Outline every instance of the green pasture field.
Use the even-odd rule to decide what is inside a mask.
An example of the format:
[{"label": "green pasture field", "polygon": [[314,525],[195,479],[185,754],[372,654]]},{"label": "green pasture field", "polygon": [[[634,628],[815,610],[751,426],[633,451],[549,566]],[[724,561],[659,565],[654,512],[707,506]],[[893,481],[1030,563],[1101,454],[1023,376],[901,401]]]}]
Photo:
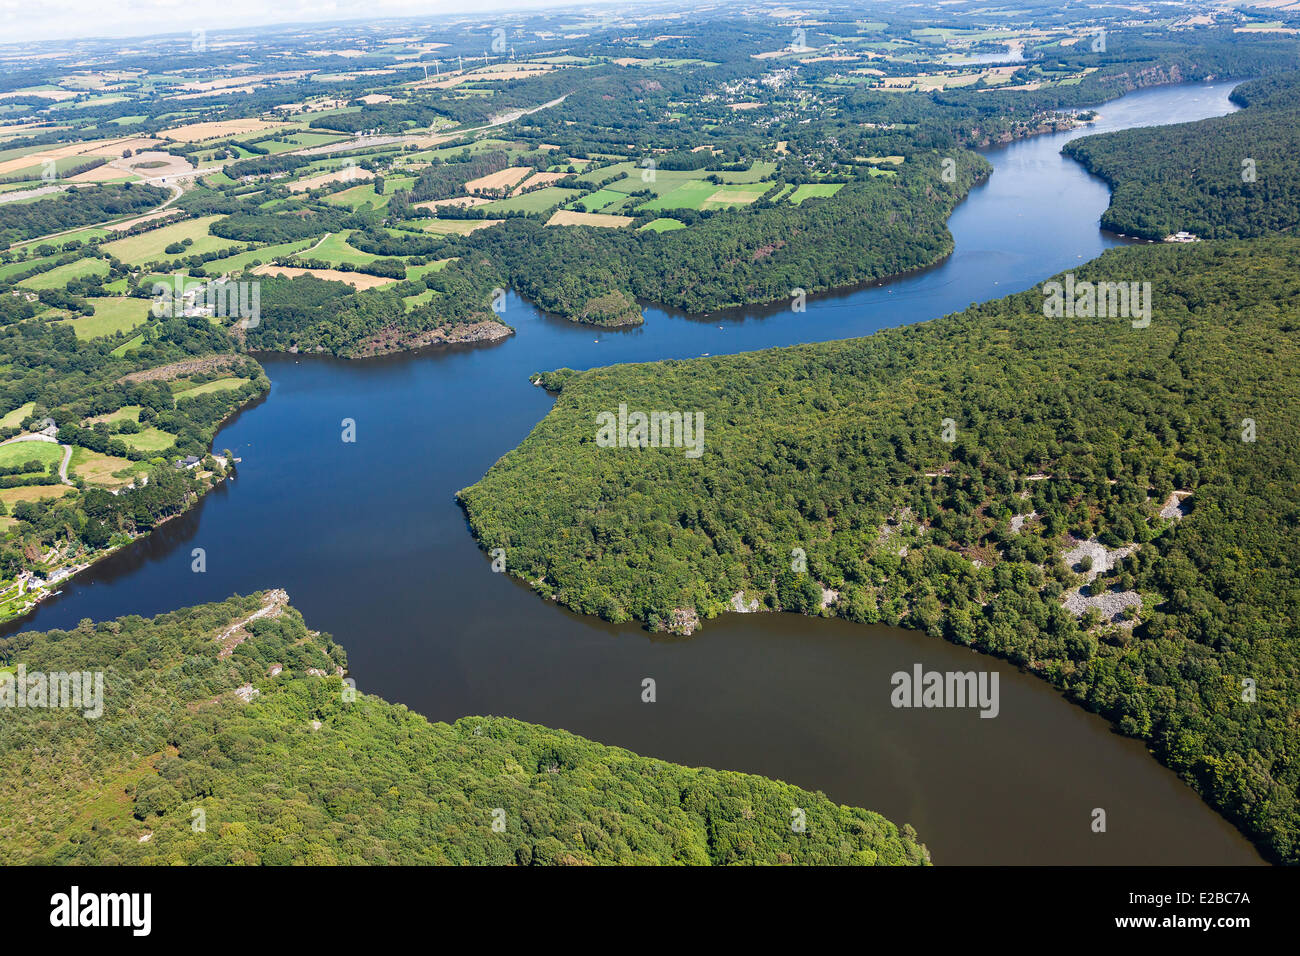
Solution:
[{"label": "green pasture field", "polygon": [[573,190],[555,186],[546,186],[519,196],[495,201],[479,206],[488,216],[518,211],[533,213],[546,212],[573,197]]},{"label": "green pasture field", "polygon": [[15,428],[20,427],[22,421],[31,413],[35,406],[35,402],[29,402],[9,412],[0,418],[0,427],[10,427]]},{"label": "green pasture field", "polygon": [[639,211],[650,211],[666,209],[702,209],[708,198],[721,189],[718,185],[701,180],[689,180],[639,206]]},{"label": "green pasture field", "polygon": [[637,231],[642,231],[665,232],[679,229],[686,228],[685,224],[676,219],[660,217],[644,225]]},{"label": "green pasture field", "polygon": [[[157,259],[169,259],[219,250],[240,244],[234,241],[211,235],[208,231],[209,226],[222,217],[218,214],[174,224],[104,244],[101,248],[111,253],[124,262],[138,264]],[[169,254],[164,251],[167,246],[188,238],[194,241],[182,254]]]},{"label": "green pasture field", "polygon": [[330,235],[313,248],[309,246],[299,254],[302,258],[329,262],[333,265],[348,263],[355,265],[364,265],[383,257],[358,250],[347,244],[346,238],[352,234],[350,230],[343,233],[334,233]]},{"label": "green pasture field", "polygon": [[626,194],[607,188],[602,188],[575,202],[573,207],[586,212],[597,212],[606,207],[622,201],[626,198]]},{"label": "green pasture field", "polygon": [[798,204],[807,199],[811,198],[832,196],[840,190],[844,184],[840,183],[815,183],[799,185],[788,198],[791,203]]},{"label": "green pasture field", "polygon": [[247,383],[249,379],[242,377],[228,376],[205,383],[196,385],[185,381],[173,383],[173,394],[175,399],[192,398],[207,394],[236,389]]},{"label": "green pasture field", "polygon": [[119,436],[129,449],[144,453],[157,452],[169,449],[175,442],[177,436],[152,426],[143,428],[138,434],[123,434]]},{"label": "green pasture field", "polygon": [[71,325],[79,339],[90,339],[111,335],[117,332],[128,332],[147,322],[150,316],[151,300],[131,297],[96,297],[88,300],[95,306],[95,315],[61,320],[60,324]]},{"label": "green pasture field", "polygon": [[110,268],[106,260],[94,258],[84,258],[55,268],[23,280],[17,285],[34,290],[63,288],[70,280],[90,275],[107,275]]},{"label": "green pasture field", "polygon": [[24,472],[24,474],[43,474],[48,472],[50,464],[56,464],[62,462],[63,450],[58,444],[41,441],[23,441],[0,445],[0,467],[11,467],[20,466],[30,461],[40,461],[40,467],[32,472]]},{"label": "green pasture field", "polygon": [[269,263],[275,258],[299,253],[315,244],[319,237],[263,246],[228,257],[211,261],[205,264],[205,270],[211,274],[233,273],[240,272],[251,266],[255,259],[263,263]]}]

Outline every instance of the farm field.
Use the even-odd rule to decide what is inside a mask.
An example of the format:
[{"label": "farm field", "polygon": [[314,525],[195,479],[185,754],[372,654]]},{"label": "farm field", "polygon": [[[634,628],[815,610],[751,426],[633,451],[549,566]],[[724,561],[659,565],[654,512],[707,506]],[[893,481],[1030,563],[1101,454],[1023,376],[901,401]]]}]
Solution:
[{"label": "farm field", "polygon": [[61,324],[70,325],[81,339],[99,338],[119,332],[127,332],[147,322],[150,316],[151,300],[129,297],[105,297],[89,299],[96,309],[94,315],[60,320]]},{"label": "farm field", "polygon": [[[189,255],[196,255],[243,244],[209,234],[208,227],[222,217],[213,215],[161,227],[147,232],[106,243],[102,248],[127,263],[139,265],[156,260],[167,260]],[[169,253],[165,251],[168,245],[192,239],[192,244],[181,253]]]},{"label": "farm field", "polygon": [[129,405],[118,409],[114,412],[87,418],[82,424],[89,426],[102,422],[112,425],[117,422],[126,420],[138,422],[142,406],[138,405]]},{"label": "farm field", "polygon": [[531,167],[508,167],[497,172],[470,180],[464,183],[464,192],[471,194],[489,194],[508,191],[520,183],[533,172]]},{"label": "farm field", "polygon": [[41,465],[31,473],[47,473],[50,465],[60,463],[64,454],[61,447],[56,443],[40,441],[23,441],[0,444],[0,468],[18,467],[35,460]]},{"label": "farm field", "polygon": [[109,263],[102,259],[81,259],[55,268],[20,281],[18,286],[34,290],[62,288],[71,280],[91,275],[106,276],[110,270]]},{"label": "farm field", "polygon": [[111,350],[111,354],[116,357],[121,357],[138,348],[142,345],[144,340],[142,334],[135,336],[127,341]]},{"label": "farm field", "polygon": [[225,258],[213,260],[205,265],[208,274],[238,273],[249,267],[255,262],[265,263],[275,258],[289,256],[302,252],[315,244],[319,240],[312,238],[263,246]]},{"label": "farm field", "polygon": [[844,185],[840,183],[815,183],[811,184],[802,184],[796,187],[787,200],[796,205],[807,199],[834,196]]},{"label": "farm field", "polygon": [[486,228],[501,222],[501,219],[423,219],[409,221],[399,224],[402,228],[413,229],[424,232],[446,235],[467,235],[479,229]]},{"label": "farm field", "polygon": [[65,485],[59,484],[51,485],[27,485],[8,488],[0,488],[0,499],[11,512],[14,505],[24,501],[38,501],[55,498],[61,498],[71,493],[72,489]]},{"label": "farm field", "polygon": [[648,211],[670,209],[701,209],[720,188],[715,184],[700,180],[688,180],[638,207],[642,211]]},{"label": "farm field", "polygon": [[68,469],[69,474],[81,478],[89,484],[111,489],[119,488],[131,483],[136,475],[147,471],[149,465],[144,462],[134,462],[128,459],[111,456],[78,446],[74,446]]},{"label": "farm field", "polygon": [[444,207],[469,208],[486,204],[492,201],[481,197],[474,197],[464,196],[446,199],[429,201],[414,204],[413,208],[435,210]]},{"label": "farm field", "polygon": [[627,198],[626,194],[607,188],[603,188],[576,201],[574,206],[581,207],[581,211],[590,212],[598,212],[607,207],[621,202]]},{"label": "farm field", "polygon": [[676,219],[662,217],[652,220],[640,227],[640,231],[665,232],[686,228],[686,224]]},{"label": "farm field", "polygon": [[378,209],[386,208],[394,192],[409,189],[415,179],[408,177],[392,177],[385,180],[385,191],[383,195],[376,194],[374,184],[368,183],[352,187],[325,197],[326,202],[352,209],[356,209],[367,203]]},{"label": "farm field", "polygon": [[35,406],[35,402],[28,402],[21,406],[10,411],[0,418],[0,428],[10,427],[15,428],[20,427],[21,423],[27,416],[31,414]]},{"label": "farm field", "polygon": [[760,198],[770,187],[765,184],[757,184],[750,186],[743,186],[719,187],[702,203],[700,208],[707,209],[749,204]]},{"label": "farm field", "polygon": [[118,436],[128,447],[137,452],[148,453],[161,452],[171,447],[176,441],[175,435],[153,426],[145,426],[137,434],[122,434]]},{"label": "farm field", "polygon": [[546,222],[547,226],[569,226],[580,225],[610,228],[620,228],[628,225],[634,220],[630,217],[580,212],[568,210],[559,210]]},{"label": "farm field", "polygon": [[284,124],[254,118],[195,123],[164,130],[157,135],[165,139],[183,143],[194,143],[214,139],[243,136],[248,134],[283,128]]},{"label": "farm field", "polygon": [[295,181],[289,184],[289,190],[294,193],[307,191],[338,182],[359,181],[373,178],[374,174],[368,170],[357,166],[342,165]]},{"label": "farm field", "polygon": [[349,272],[331,269],[320,269],[264,265],[253,269],[254,274],[263,275],[282,275],[290,278],[310,275],[324,280],[344,282],[358,289],[370,289],[394,283],[395,279],[356,272]]},{"label": "farm field", "polygon": [[416,280],[421,279],[433,273],[438,272],[445,268],[452,259],[436,260],[419,266],[413,265],[408,266],[406,270],[406,276],[408,280]]},{"label": "farm field", "polygon": [[0,264],[0,281],[5,281],[36,266],[56,261],[57,256],[45,256],[26,259],[21,259],[15,262]]},{"label": "farm field", "polygon": [[437,293],[432,289],[426,289],[425,291],[412,295],[404,297],[403,301],[407,312],[414,308],[428,304],[434,297]]},{"label": "farm field", "polygon": [[493,216],[514,212],[538,213],[544,212],[572,198],[574,190],[553,186],[546,186],[528,193],[515,197],[490,202],[482,207],[485,212]]},{"label": "farm field", "polygon": [[304,258],[329,262],[333,265],[348,263],[354,265],[366,265],[382,257],[356,249],[347,243],[347,237],[352,234],[348,232],[331,234],[313,246],[309,246],[299,254]]},{"label": "farm field", "polygon": [[236,389],[247,383],[250,379],[232,376],[213,380],[213,381],[197,385],[185,383],[184,387],[180,388],[173,387],[174,398],[178,401],[183,398],[192,398],[212,393]]}]

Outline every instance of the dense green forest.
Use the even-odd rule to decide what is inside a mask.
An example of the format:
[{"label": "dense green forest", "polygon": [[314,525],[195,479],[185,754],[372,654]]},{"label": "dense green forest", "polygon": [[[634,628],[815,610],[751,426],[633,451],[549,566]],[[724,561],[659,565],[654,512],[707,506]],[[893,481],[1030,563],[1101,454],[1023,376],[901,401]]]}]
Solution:
[{"label": "dense green forest", "polygon": [[[823,795],[753,775],[680,766],[603,745],[560,731],[499,717],[467,717],[451,725],[430,722],[404,707],[353,691],[341,679],[345,653],[329,636],[309,630],[281,592],[266,592],[145,619],[135,616],[48,633],[24,633],[0,641],[0,670],[42,673],[103,670],[103,715],[93,719],[74,709],[10,709],[0,726],[0,856],[6,864],[752,864],[921,864],[929,857],[909,826],[899,829],[875,813],[836,805]],[[794,810],[803,810],[804,830],[795,833]],[[248,622],[264,606],[272,612]]]},{"label": "dense green forest", "polygon": [[706,312],[733,305],[790,298],[798,288],[810,293],[895,275],[934,263],[952,251],[952,238],[946,226],[947,217],[974,184],[988,175],[991,166],[979,155],[959,150],[953,160],[953,182],[944,181],[942,156],[917,152],[898,177],[869,178],[848,184],[832,197],[808,200],[798,206],[762,203],[723,214],[703,214],[690,228],[662,233],[572,227],[554,230],[520,219],[471,236],[468,245],[489,255],[514,288],[546,310],[571,317],[581,314],[594,299],[611,294],[640,298],[692,312]]},{"label": "dense green forest", "polygon": [[[465,262],[453,262],[425,277],[359,293],[345,283],[304,276],[293,279],[277,277],[256,277],[261,287],[263,321],[243,335],[249,349],[269,351],[320,351],[344,357],[372,354],[375,341],[390,338],[399,345],[419,344],[420,337],[436,330],[453,330],[458,326],[483,322],[503,325],[492,310],[492,293],[504,283],[490,263],[482,258]],[[416,295],[431,289],[434,297],[426,303],[408,308],[403,297]]]},{"label": "dense green forest", "polygon": [[49,198],[42,198],[29,202],[12,202],[0,205],[0,250],[12,243],[122,216],[146,211],[160,204],[169,195],[167,190],[150,185],[126,183],[121,185],[98,184],[73,188]]},{"label": "dense green forest", "polygon": [[1115,232],[1156,240],[1182,230],[1206,239],[1243,238],[1300,230],[1300,176],[1296,175],[1296,158],[1300,153],[1300,72],[1244,83],[1233,92],[1233,99],[1247,107],[1233,114],[1184,124],[1132,129],[1081,138],[1068,143],[1064,150],[1112,185],[1112,202],[1102,218],[1102,226]]},{"label": "dense green forest", "polygon": [[[1043,289],[1035,289],[931,322],[860,339],[708,359],[616,367],[548,377],[561,394],[548,418],[460,497],[482,546],[506,548],[512,569],[541,593],[581,612],[671,629],[691,609],[705,619],[727,610],[738,591],[768,607],[914,627],[1009,659],[1034,671],[1143,741],[1279,860],[1300,861],[1300,735],[1291,712],[1299,689],[1300,443],[1293,425],[1299,419],[1300,240],[1269,240],[1119,248],[1076,270],[1079,281],[1150,281],[1156,305],[1149,327],[1135,328],[1128,318],[1045,318]],[[596,415],[620,406],[704,414],[704,453],[694,460],[677,448],[598,447]],[[1081,593],[1141,596],[1136,621],[1100,624],[1094,610],[1080,621],[1062,604],[1087,578],[1060,557],[1078,538],[1110,547],[1139,546]],[[1181,521],[1159,514],[1175,490],[1190,492]],[[1257,684],[1258,701],[1242,701],[1246,678]],[[839,593],[823,608],[822,585]],[[791,556],[806,551],[806,572]]]}]

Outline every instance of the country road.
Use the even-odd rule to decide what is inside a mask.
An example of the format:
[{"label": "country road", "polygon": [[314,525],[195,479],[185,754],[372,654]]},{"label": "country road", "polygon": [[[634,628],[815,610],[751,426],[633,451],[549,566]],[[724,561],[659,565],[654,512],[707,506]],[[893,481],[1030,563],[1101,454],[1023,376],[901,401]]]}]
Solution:
[{"label": "country road", "polygon": [[[171,196],[158,206],[138,216],[128,217],[117,223],[99,223],[99,227],[111,225],[121,225],[127,228],[168,208],[183,194],[184,188],[176,181],[193,179],[206,175],[223,171],[223,166],[201,168],[177,175],[156,177],[140,181],[144,184],[159,186],[164,185],[170,188],[172,192]],[[92,227],[83,225],[15,243],[15,248],[41,243]],[[26,194],[34,195],[38,192],[61,192],[73,188],[78,188],[87,184],[69,183],[60,186],[44,187]]]}]

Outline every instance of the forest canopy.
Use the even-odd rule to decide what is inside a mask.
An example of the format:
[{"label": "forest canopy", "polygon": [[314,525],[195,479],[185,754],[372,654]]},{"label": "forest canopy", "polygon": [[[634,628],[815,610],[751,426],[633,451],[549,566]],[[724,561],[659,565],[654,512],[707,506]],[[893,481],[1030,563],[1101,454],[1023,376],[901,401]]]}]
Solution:
[{"label": "forest canopy", "polygon": [[[1299,418],[1300,240],[1269,240],[1118,248],[1076,271],[1079,282],[1140,278],[1152,284],[1155,307],[1149,327],[1137,328],[1126,318],[1046,318],[1041,287],[952,316],[859,339],[722,357],[614,367],[542,378],[562,390],[548,418],[459,498],[483,547],[507,549],[512,570],[544,595],[580,612],[672,630],[695,615],[706,619],[751,600],[769,608],[915,627],[1026,666],[1143,741],[1279,860],[1300,860],[1300,739],[1291,714],[1299,675],[1300,447],[1293,425]],[[675,410],[705,416],[704,454],[691,459],[678,448],[600,447],[596,417],[620,407]],[[1069,611],[1066,597],[1137,595],[1141,605],[1131,621],[1104,622]],[[1130,551],[1094,583],[1061,558],[1079,540]],[[1257,682],[1259,701],[1242,701],[1244,678]]]},{"label": "forest canopy", "polygon": [[[433,723],[401,706],[351,691],[341,678],[347,657],[328,635],[309,630],[283,592],[266,592],[144,619],[137,616],[0,640],[0,672],[104,672],[103,714],[95,720],[69,708],[9,709],[0,725],[0,854],[6,864],[557,864],[923,864],[929,856],[909,826],[899,829],[875,813],[837,805],[822,795],[754,775],[679,766],[598,744],[572,734],[500,717],[465,717],[452,725]],[[793,808],[805,811],[802,833],[791,827]]]},{"label": "forest canopy", "polygon": [[1063,151],[1112,184],[1112,202],[1102,218],[1102,226],[1115,232],[1147,239],[1160,239],[1183,230],[1204,239],[1241,238],[1300,231],[1300,177],[1296,171],[1296,158],[1300,153],[1300,72],[1244,83],[1233,91],[1232,98],[1247,107],[1235,113],[1189,123],[1132,129],[1081,138],[1068,143]]}]

